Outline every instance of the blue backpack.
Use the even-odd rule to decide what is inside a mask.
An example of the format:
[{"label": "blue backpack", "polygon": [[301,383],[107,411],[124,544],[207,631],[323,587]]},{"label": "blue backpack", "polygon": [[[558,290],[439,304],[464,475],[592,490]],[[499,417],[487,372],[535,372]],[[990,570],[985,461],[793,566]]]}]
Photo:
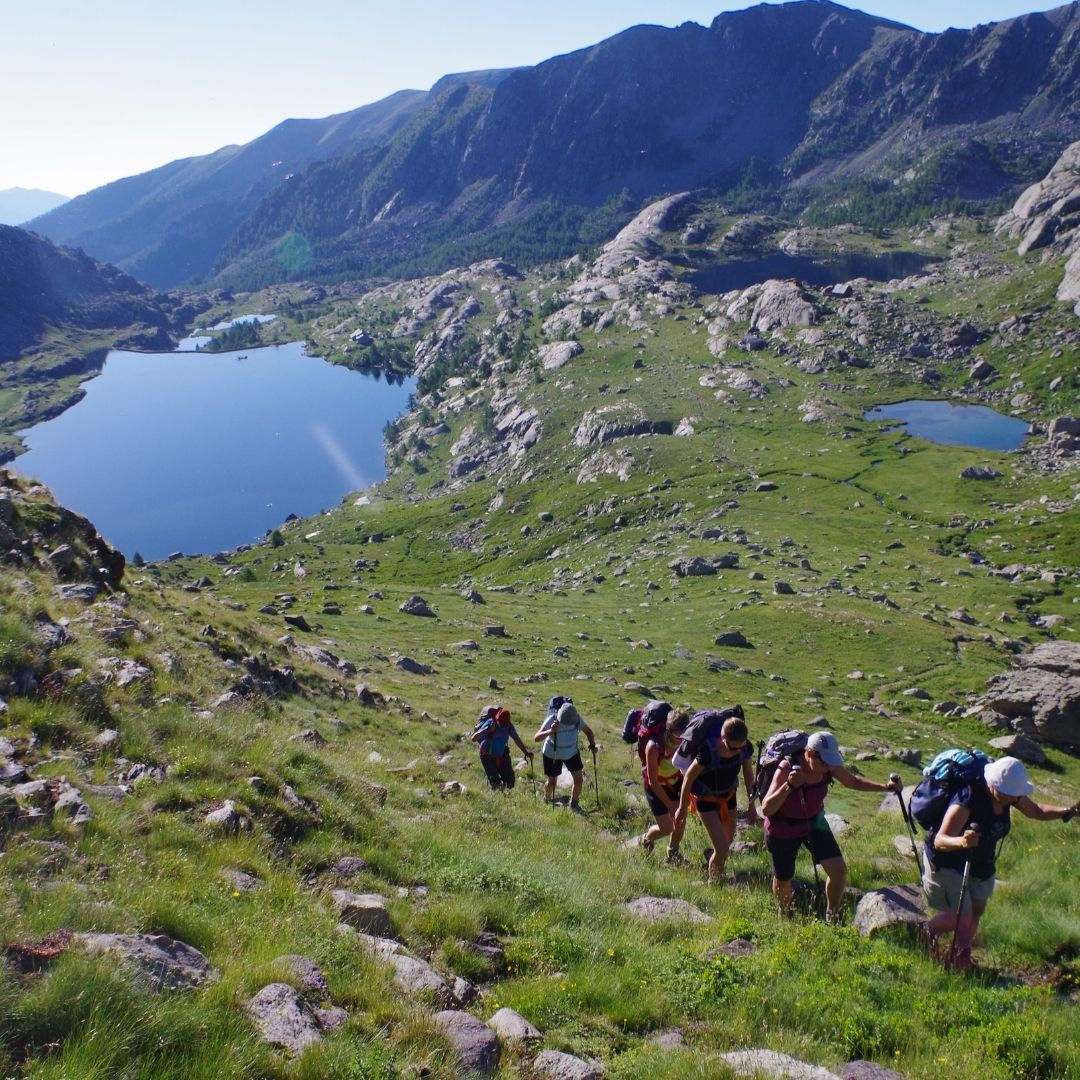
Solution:
[{"label": "blue backpack", "polygon": [[939,753],[923,771],[924,778],[915,786],[910,797],[909,806],[911,816],[926,832],[933,832],[940,826],[953,796],[963,788],[983,781],[983,770],[991,760],[984,752],[973,749],[951,749]]}]

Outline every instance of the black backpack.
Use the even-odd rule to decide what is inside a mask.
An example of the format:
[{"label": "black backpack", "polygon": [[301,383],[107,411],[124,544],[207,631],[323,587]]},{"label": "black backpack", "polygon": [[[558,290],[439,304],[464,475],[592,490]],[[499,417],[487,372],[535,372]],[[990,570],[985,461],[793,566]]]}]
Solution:
[{"label": "black backpack", "polygon": [[644,766],[646,746],[648,742],[662,736],[666,729],[667,718],[673,710],[671,705],[666,701],[652,700],[642,708],[629,711],[622,732],[622,740],[631,745],[636,744],[638,755]]},{"label": "black backpack", "polygon": [[939,753],[923,771],[924,777],[914,788],[909,799],[910,816],[929,833],[933,832],[940,826],[953,796],[964,787],[983,782],[983,770],[990,760],[986,754],[978,750],[951,749]]},{"label": "black backpack", "polygon": [[702,710],[694,714],[684,731],[681,744],[672,760],[684,772],[697,757],[701,749],[710,738],[714,737],[725,721],[731,718],[746,719],[741,705],[736,705],[717,710]]},{"label": "black backpack", "polygon": [[785,757],[795,761],[806,747],[809,737],[807,733],[798,729],[791,729],[774,734],[768,739],[762,747],[758,757],[754,783],[753,794],[760,800],[764,798],[770,787],[777,768]]}]

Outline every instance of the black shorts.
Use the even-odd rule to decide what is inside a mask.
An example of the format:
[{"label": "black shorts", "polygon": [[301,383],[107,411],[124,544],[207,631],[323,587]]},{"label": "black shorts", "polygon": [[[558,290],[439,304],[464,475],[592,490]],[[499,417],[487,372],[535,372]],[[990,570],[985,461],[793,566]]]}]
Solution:
[{"label": "black shorts", "polygon": [[516,779],[509,751],[498,757],[486,754],[481,754],[481,762],[490,785],[494,789],[504,786],[508,788],[514,788]]},{"label": "black shorts", "polygon": [[697,810],[699,815],[711,812],[715,813],[719,812],[719,803],[725,803],[733,818],[737,809],[737,790],[733,788],[729,794],[714,795],[703,793],[693,792],[697,800]]},{"label": "black shorts", "polygon": [[543,754],[543,765],[545,777],[559,777],[564,765],[571,774],[583,771],[583,765],[580,753],[576,753],[573,757],[566,759],[555,759]]},{"label": "black shorts", "polygon": [[766,834],[766,846],[771,856],[774,876],[778,881],[791,881],[794,876],[797,856],[800,848],[805,846],[810,851],[815,863],[820,864],[825,860],[842,856],[841,850],[831,830],[827,825],[823,828],[812,828],[810,836],[788,839],[775,838]]},{"label": "black shorts", "polygon": [[[644,792],[646,800],[654,816],[659,818],[672,813],[651,788],[645,787]],[[680,787],[669,787],[665,786],[663,790],[677,807],[680,796]]]}]

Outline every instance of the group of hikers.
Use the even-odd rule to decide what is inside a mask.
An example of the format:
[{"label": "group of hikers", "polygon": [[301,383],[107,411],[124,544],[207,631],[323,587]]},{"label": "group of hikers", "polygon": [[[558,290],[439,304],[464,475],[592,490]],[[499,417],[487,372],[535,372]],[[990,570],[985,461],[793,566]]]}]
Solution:
[{"label": "group of hikers", "polygon": [[[835,782],[854,791],[894,793],[908,828],[929,907],[935,912],[925,926],[927,946],[946,965],[962,971],[972,966],[971,947],[995,883],[997,854],[1010,829],[1012,808],[1033,820],[1072,820],[1080,806],[1046,806],[1032,800],[1033,785],[1022,762],[1011,756],[992,761],[979,751],[951,750],[936,756],[905,805],[901,778],[895,773],[881,783],[847,770],[836,736],[828,730],[779,732],[764,743],[756,759],[741,706],[690,713],[659,700],[629,712],[621,735],[639,756],[645,798],[655,820],[638,842],[647,853],[667,836],[667,862],[678,866],[687,862],[679,851],[689,813],[697,814],[709,837],[707,872],[709,882],[720,883],[735,834],[739,780],[745,789],[749,823],[763,819],[765,845],[772,863],[772,889],[782,916],[792,914],[796,860],[802,847],[808,849],[816,878],[818,865],[824,873],[824,920],[839,923],[848,867],[823,809],[830,786]],[[579,814],[584,772],[578,735],[584,734],[595,765],[598,748],[594,734],[568,697],[553,697],[533,742],[542,742],[545,798],[554,805],[557,779],[565,766],[573,780],[569,809]],[[516,783],[508,745],[514,740],[532,769],[533,753],[519,736],[506,709],[492,705],[484,710],[473,732],[485,773],[493,790],[510,790]],[[921,853],[915,838],[915,823],[927,830]],[[941,935],[952,935],[949,949],[938,948]]]}]

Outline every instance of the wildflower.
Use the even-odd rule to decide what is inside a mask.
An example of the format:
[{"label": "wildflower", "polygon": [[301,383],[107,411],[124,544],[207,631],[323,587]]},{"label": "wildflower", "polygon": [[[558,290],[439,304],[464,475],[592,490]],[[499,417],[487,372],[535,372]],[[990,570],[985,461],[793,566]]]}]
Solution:
[{"label": "wildflower", "polygon": [[231,895],[233,899],[241,897],[240,896],[240,892],[236,890],[234,890]]}]

